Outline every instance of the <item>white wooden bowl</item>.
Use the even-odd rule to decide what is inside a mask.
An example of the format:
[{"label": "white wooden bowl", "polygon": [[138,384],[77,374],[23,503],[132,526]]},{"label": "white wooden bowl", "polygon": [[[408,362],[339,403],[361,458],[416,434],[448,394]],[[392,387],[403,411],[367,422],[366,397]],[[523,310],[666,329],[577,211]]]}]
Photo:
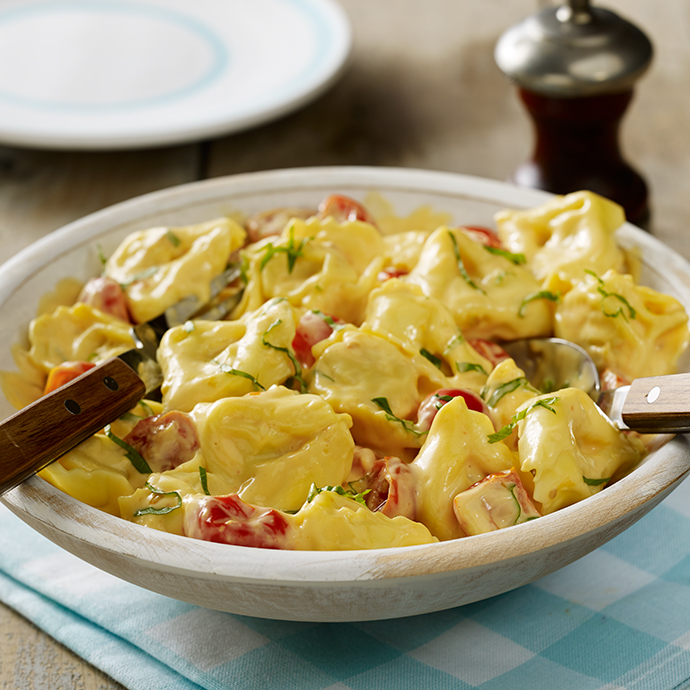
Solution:
[{"label": "white wooden bowl", "polygon": [[[519,587],[578,559],[620,533],[659,503],[690,471],[690,446],[680,436],[645,459],[629,476],[584,501],[537,520],[484,535],[429,545],[384,550],[332,552],[277,551],[208,543],[144,528],[89,508],[35,476],[1,499],[16,515],[52,541],[86,561],[125,580],[166,595],[209,608],[253,616],[304,621],[350,621],[394,618],[444,609],[480,600]],[[201,221],[237,209],[248,213],[278,206],[313,206],[332,191],[362,199],[372,189],[383,194],[402,215],[425,203],[453,214],[456,223],[489,225],[496,210],[536,206],[550,197],[544,193],[466,176],[404,169],[362,168],[323,168],[274,171],[216,179],[150,194],[90,215],[40,240],[0,267],[0,369],[14,369],[8,347],[24,334],[41,295],[67,275],[86,279],[99,271],[98,245],[109,254],[128,232],[162,223],[179,224]],[[681,257],[645,233],[627,224],[619,232],[620,244],[640,246],[644,264],[643,283],[674,295],[690,309],[690,265]],[[10,416],[11,408],[2,400],[0,417]]]}]

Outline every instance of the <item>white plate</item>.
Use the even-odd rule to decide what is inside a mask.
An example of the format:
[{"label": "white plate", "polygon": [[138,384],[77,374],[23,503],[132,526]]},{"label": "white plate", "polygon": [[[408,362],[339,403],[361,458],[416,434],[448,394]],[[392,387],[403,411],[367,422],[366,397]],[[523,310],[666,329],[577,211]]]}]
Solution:
[{"label": "white plate", "polygon": [[[536,520],[487,534],[433,544],[390,549],[337,552],[281,551],[211,543],[160,532],[109,515],[76,501],[36,476],[4,495],[2,501],[20,518],[66,550],[114,575],[160,593],[209,608],[260,617],[295,620],[346,621],[395,618],[449,608],[496,595],[535,580],[587,554],[635,522],[664,498],[690,472],[690,445],[681,436],[649,456],[630,475],[586,500]],[[66,275],[85,279],[99,272],[98,246],[111,253],[127,233],[159,224],[197,222],[239,209],[247,213],[283,206],[315,206],[325,195],[336,191],[363,200],[370,189],[381,192],[401,215],[425,204],[452,214],[455,223],[491,225],[494,213],[500,209],[533,207],[551,198],[546,193],[473,177],[425,171],[378,168],[303,168],[219,178],[146,195],[86,217],[38,241],[0,267],[0,369],[14,369],[8,348],[26,328],[42,294]],[[690,310],[690,266],[683,258],[646,233],[627,224],[617,232],[621,245],[640,247],[643,264],[642,282],[676,296]],[[0,396],[0,419],[14,412]]]},{"label": "white plate", "polygon": [[3,0],[0,9],[0,143],[59,149],[113,149],[181,143],[234,132],[268,121],[301,106],[325,90],[341,72],[351,48],[351,30],[346,16],[334,0]]}]

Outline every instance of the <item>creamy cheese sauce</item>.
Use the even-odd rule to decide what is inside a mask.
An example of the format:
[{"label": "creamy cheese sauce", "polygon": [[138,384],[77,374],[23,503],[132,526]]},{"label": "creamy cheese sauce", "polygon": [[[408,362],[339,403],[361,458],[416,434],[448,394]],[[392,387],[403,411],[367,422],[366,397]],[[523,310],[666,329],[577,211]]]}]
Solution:
[{"label": "creamy cheese sauce", "polygon": [[184,227],[159,227],[132,233],[106,261],[103,275],[83,287],[67,280],[43,300],[28,333],[29,347],[14,346],[17,372],[1,372],[2,391],[18,409],[81,371],[131,347],[130,325],[151,319],[186,296],[208,301],[210,281],[234,261],[241,265],[241,276],[221,297],[242,292],[224,321],[196,319],[166,332],[157,354],[164,376],[160,402],[146,401],[42,471],[40,476],[81,501],[130,521],[192,538],[254,547],[315,550],[385,548],[460,538],[524,523],[591,496],[635,466],[655,440],[619,431],[581,389],[539,391],[499,345],[517,338],[554,335],[574,341],[589,351],[606,380],[628,381],[636,377],[672,373],[689,342],[688,317],[678,301],[637,283],[635,266],[615,244],[614,232],[624,221],[620,207],[590,192],[578,192],[526,211],[504,211],[496,215],[496,231],[452,225],[449,215],[426,207],[400,219],[382,196],[370,195],[364,205],[335,194],[312,211],[301,209],[295,218],[281,209],[249,217],[244,224],[227,217]]}]

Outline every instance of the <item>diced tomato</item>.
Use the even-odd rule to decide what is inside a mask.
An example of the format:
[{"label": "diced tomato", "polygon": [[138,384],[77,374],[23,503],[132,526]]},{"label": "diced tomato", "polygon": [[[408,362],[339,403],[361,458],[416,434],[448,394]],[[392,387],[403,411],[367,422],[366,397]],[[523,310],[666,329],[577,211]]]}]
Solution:
[{"label": "diced tomato", "polygon": [[601,374],[600,379],[601,391],[612,390],[630,384],[630,381],[622,377],[610,368],[605,368]]},{"label": "diced tomato", "polygon": [[408,274],[410,272],[401,268],[390,266],[380,271],[377,276],[377,280],[380,282],[384,282],[392,278],[398,278]]},{"label": "diced tomato", "polygon": [[207,496],[196,498],[194,504],[190,502],[185,513],[184,531],[186,536],[212,542],[262,548],[285,549],[291,548],[289,536],[290,525],[284,515],[274,509],[254,506],[243,501],[235,494],[220,496]]},{"label": "diced tomato", "polygon": [[388,517],[395,517],[400,515],[414,520],[416,511],[416,480],[409,466],[396,457],[386,457],[377,460],[367,475],[357,482],[357,491],[368,491],[365,497],[366,504],[372,511],[381,512]]},{"label": "diced tomato", "polygon": [[510,358],[510,355],[498,344],[488,340],[479,338],[475,338],[473,339],[468,339],[468,342],[474,350],[483,357],[491,362],[494,368],[500,362]]},{"label": "diced tomato", "polygon": [[154,472],[161,472],[173,469],[179,465],[191,459],[199,448],[199,442],[195,426],[187,414],[174,410],[165,414],[149,417],[140,421],[125,438],[125,442],[132,446],[143,457]]},{"label": "diced tomato", "polygon": [[481,226],[462,226],[460,229],[474,241],[489,247],[502,248],[502,245],[499,238],[495,232],[488,228]]},{"label": "diced tomato", "polygon": [[106,276],[99,277],[90,279],[83,287],[77,299],[78,302],[82,302],[124,321],[130,323],[131,321],[126,302],[126,297],[122,288],[118,282],[111,278]]},{"label": "diced tomato", "polygon": [[93,368],[95,364],[89,362],[75,361],[70,362],[64,362],[50,370],[48,376],[44,389],[43,394],[47,394],[68,383],[87,371]]},{"label": "diced tomato", "polygon": [[303,367],[308,368],[314,364],[315,360],[312,353],[312,347],[319,342],[329,337],[334,330],[329,322],[342,324],[342,320],[314,311],[307,311],[300,319],[296,331],[295,336],[292,342],[292,348],[297,359]]},{"label": "diced tomato", "polygon": [[319,204],[318,211],[318,215],[323,218],[330,216],[339,222],[347,220],[352,221],[363,221],[377,227],[373,217],[362,204],[347,196],[336,194],[332,194],[327,197]]},{"label": "diced tomato", "polygon": [[419,406],[417,418],[417,428],[421,431],[426,431],[430,429],[434,418],[442,406],[443,406],[452,399],[458,397],[463,397],[467,405],[468,409],[489,415],[489,410],[485,402],[478,395],[471,391],[466,389],[439,389],[428,396]]},{"label": "diced tomato", "polygon": [[250,244],[266,237],[280,235],[287,224],[293,218],[299,218],[305,220],[310,217],[316,215],[316,210],[296,207],[286,207],[260,212],[252,215],[247,218],[245,222],[245,228],[247,231],[247,240]]}]

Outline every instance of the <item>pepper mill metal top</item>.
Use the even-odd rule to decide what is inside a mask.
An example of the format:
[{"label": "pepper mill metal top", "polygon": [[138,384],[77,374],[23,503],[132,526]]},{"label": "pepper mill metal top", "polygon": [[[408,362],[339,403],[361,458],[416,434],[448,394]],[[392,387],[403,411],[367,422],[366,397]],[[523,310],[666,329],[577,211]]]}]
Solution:
[{"label": "pepper mill metal top", "polygon": [[506,31],[499,40],[495,49],[495,60],[506,76],[523,88],[543,95],[557,97],[582,97],[613,93],[629,90],[650,64],[653,52],[651,42],[641,30],[611,11],[590,6],[589,0],[569,0],[565,5],[547,8],[533,15]]}]

